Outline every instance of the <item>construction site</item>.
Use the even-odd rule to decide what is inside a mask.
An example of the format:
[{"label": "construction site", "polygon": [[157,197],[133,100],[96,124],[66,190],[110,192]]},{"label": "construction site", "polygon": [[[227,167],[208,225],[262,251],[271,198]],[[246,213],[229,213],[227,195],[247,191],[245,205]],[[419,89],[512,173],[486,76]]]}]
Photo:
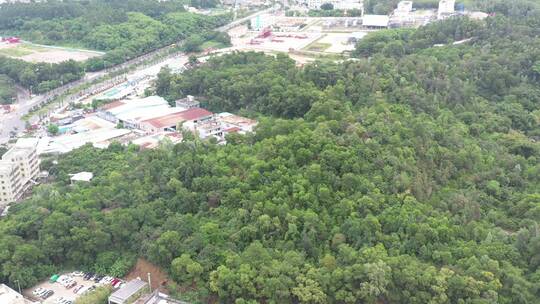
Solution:
[{"label": "construction site", "polygon": [[242,51],[260,51],[268,53],[274,53],[278,52],[287,53],[300,64],[312,61],[318,58],[328,56],[335,58],[343,55],[347,56],[349,52],[353,50],[357,40],[363,38],[371,29],[363,28],[361,18],[315,17],[287,17],[283,15],[271,14],[264,14],[252,19],[249,25],[240,25],[229,30],[233,46],[219,52]]}]

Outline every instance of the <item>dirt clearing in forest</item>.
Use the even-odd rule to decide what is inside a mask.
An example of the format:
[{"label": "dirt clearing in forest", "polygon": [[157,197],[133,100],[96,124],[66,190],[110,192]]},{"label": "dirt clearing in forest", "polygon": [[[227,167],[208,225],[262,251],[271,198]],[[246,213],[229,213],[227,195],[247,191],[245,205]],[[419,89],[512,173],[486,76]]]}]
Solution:
[{"label": "dirt clearing in forest", "polygon": [[166,290],[164,288],[169,280],[168,276],[165,271],[164,271],[157,266],[153,264],[142,258],[139,258],[133,268],[124,279],[127,281],[134,279],[139,278],[147,282],[148,274],[149,272],[151,275],[151,284],[153,289],[161,288],[162,292]]}]

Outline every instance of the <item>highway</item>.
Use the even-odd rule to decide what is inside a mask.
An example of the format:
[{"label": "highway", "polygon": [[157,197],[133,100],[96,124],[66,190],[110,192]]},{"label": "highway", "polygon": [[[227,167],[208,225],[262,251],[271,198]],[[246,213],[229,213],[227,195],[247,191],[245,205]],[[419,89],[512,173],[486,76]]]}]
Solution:
[{"label": "highway", "polygon": [[[29,113],[31,109],[53,99],[57,96],[61,95],[73,88],[96,81],[102,77],[104,83],[108,75],[134,65],[139,69],[144,63],[157,57],[163,54],[171,48],[175,47],[179,43],[175,43],[161,48],[144,55],[135,58],[121,64],[102,71],[93,73],[87,73],[84,78],[67,84],[44,94],[34,96],[30,99],[19,100],[14,106],[14,110],[7,114],[0,114],[0,144],[7,143],[12,135],[19,136],[25,129],[25,123],[22,119],[23,116]],[[250,15],[233,21],[228,24],[216,29],[218,31],[226,31],[255,17],[261,14],[267,13],[279,9],[280,4],[275,6],[255,13]],[[28,122],[35,123],[38,121],[38,117],[34,117]],[[70,99],[79,94],[74,94],[65,99]],[[142,69],[148,68],[148,66],[143,66]],[[158,66],[162,61],[156,63]]]}]

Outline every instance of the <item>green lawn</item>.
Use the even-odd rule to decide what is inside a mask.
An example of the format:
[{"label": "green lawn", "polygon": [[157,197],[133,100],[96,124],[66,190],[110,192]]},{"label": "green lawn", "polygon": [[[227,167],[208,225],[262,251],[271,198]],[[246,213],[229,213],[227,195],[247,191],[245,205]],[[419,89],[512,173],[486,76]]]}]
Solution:
[{"label": "green lawn", "polygon": [[323,52],[331,46],[331,44],[329,43],[324,43],[316,42],[312,43],[303,49],[309,51],[319,52]]},{"label": "green lawn", "polygon": [[208,41],[204,42],[201,46],[201,49],[206,50],[204,49],[210,48],[214,48],[218,49],[226,47],[223,43],[218,42],[214,41],[210,40],[212,41]]},{"label": "green lawn", "polygon": [[32,54],[38,52],[43,52],[48,51],[48,49],[44,47],[34,45],[25,43],[21,43],[17,45],[12,47],[6,48],[0,48],[0,55],[3,55],[11,57],[21,57]]}]

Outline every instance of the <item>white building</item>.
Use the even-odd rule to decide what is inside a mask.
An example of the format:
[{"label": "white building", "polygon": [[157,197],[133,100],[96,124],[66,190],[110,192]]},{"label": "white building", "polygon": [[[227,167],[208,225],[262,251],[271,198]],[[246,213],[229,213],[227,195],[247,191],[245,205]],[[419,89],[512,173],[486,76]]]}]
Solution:
[{"label": "white building", "polygon": [[252,30],[259,31],[263,29],[267,28],[271,26],[276,22],[275,17],[271,14],[260,14],[255,17],[250,19],[250,26]]},{"label": "white building", "polygon": [[38,139],[25,139],[21,139],[10,149],[3,155],[0,161],[0,208],[19,199],[26,190],[34,183],[39,173],[39,160],[36,149],[38,143]]},{"label": "white building", "polygon": [[6,206],[10,203],[15,201],[19,199],[22,192],[22,187],[23,187],[21,174],[20,171],[21,171],[18,165],[14,163],[0,161],[0,209]]},{"label": "white building", "polygon": [[411,13],[412,9],[413,3],[412,1],[400,1],[397,6],[397,7],[394,11],[394,15],[406,15],[410,13]]},{"label": "white building", "polygon": [[362,24],[364,27],[373,28],[384,28],[388,27],[390,18],[386,15],[364,15],[362,19]]},{"label": "white building", "polygon": [[439,19],[443,19],[455,13],[455,0],[441,0],[439,3],[438,10],[438,14],[437,18]]},{"label": "white building", "polygon": [[199,121],[197,122],[191,121],[187,122],[182,125],[183,128],[190,131],[202,139],[205,139],[213,137],[219,141],[217,142],[224,144],[226,135],[232,133],[247,134],[245,133],[253,132],[256,125],[257,125],[257,121],[225,112],[214,115],[210,120]]},{"label": "white building", "polygon": [[321,8],[321,5],[328,3],[332,4],[334,9],[347,10],[355,9],[362,10],[363,13],[363,0],[306,0],[305,4],[306,4],[309,9],[317,10]]},{"label": "white building", "polygon": [[113,123],[122,123],[125,128],[132,129],[139,129],[141,122],[154,118],[172,114],[184,111],[186,109],[179,107],[171,107],[167,101],[163,98],[158,96],[151,96],[141,99],[118,101],[101,107],[98,113],[98,116]]},{"label": "white building", "polygon": [[194,98],[195,97],[191,95],[187,95],[187,97],[179,99],[175,101],[175,106],[178,107],[186,109],[196,108],[200,107],[200,102]]}]

